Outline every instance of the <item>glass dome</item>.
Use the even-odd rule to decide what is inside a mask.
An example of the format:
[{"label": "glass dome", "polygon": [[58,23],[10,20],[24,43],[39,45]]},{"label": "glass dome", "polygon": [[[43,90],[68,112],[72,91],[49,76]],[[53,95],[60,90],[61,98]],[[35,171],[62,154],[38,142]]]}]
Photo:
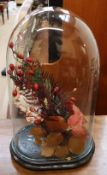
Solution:
[{"label": "glass dome", "polygon": [[77,16],[71,12],[64,9],[52,7],[46,7],[33,12],[27,16],[17,25],[12,34],[9,41],[9,45],[7,53],[7,73],[9,78],[10,110],[13,123],[13,127],[14,135],[10,145],[11,154],[14,159],[27,168],[36,169],[42,169],[73,168],[83,164],[89,160],[92,156],[95,148],[94,142],[92,138],[92,126],[96,100],[99,75],[99,54],[95,38],[87,25]]}]

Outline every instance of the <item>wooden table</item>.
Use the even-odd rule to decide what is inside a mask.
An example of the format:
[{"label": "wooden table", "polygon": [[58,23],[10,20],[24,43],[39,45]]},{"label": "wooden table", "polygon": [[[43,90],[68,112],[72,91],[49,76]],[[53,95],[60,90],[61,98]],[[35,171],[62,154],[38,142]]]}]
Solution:
[{"label": "wooden table", "polygon": [[96,149],[93,157],[91,161],[87,164],[79,168],[68,170],[64,170],[46,171],[31,171],[24,168],[19,165],[14,161],[11,160],[11,158],[9,150],[9,144],[12,137],[12,125],[11,120],[8,119],[4,120],[0,120],[0,175],[55,175],[53,174],[60,175],[107,175],[107,116],[96,116],[93,130],[93,135],[96,145]]}]

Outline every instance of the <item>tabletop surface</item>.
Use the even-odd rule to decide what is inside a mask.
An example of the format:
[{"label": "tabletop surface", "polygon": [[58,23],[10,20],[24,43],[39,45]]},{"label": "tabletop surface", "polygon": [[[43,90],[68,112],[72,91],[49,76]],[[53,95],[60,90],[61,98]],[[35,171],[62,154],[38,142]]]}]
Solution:
[{"label": "tabletop surface", "polygon": [[11,140],[12,136],[12,124],[11,120],[8,119],[4,120],[0,120],[0,175],[55,175],[53,174],[60,175],[107,175],[107,116],[96,116],[94,122],[93,131],[93,135],[96,147],[95,152],[90,162],[83,166],[79,168],[67,170],[63,170],[45,171],[32,171],[24,168],[19,165],[14,161],[11,158],[9,150],[9,144]]}]

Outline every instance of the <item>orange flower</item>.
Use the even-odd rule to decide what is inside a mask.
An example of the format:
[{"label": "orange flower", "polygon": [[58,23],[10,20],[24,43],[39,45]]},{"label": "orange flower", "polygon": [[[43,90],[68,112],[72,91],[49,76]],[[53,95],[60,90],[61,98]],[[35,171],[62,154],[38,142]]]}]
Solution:
[{"label": "orange flower", "polygon": [[62,116],[49,116],[49,118],[45,120],[45,124],[47,128],[49,131],[55,132],[58,131],[56,132],[61,132],[67,129],[67,127],[68,127],[66,122]]}]

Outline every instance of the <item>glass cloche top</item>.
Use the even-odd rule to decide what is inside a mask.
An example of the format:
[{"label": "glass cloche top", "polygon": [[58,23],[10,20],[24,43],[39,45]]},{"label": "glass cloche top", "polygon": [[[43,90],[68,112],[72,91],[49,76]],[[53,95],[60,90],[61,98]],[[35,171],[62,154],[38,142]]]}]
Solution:
[{"label": "glass cloche top", "polygon": [[[80,157],[87,154],[91,138],[91,131],[92,121],[95,110],[95,105],[99,74],[99,54],[95,38],[87,25],[77,16],[71,12],[60,8],[46,7],[33,12],[25,17],[16,27],[11,36],[9,43],[9,48],[7,54],[8,70],[7,70],[10,80],[10,92],[12,99],[12,108],[17,110],[11,110],[14,119],[26,119],[27,123],[23,129],[19,127],[21,130],[16,129],[16,134],[13,140],[12,149],[20,158],[22,153],[25,156],[24,161],[30,160],[34,162],[41,159],[42,160],[45,158],[52,162],[54,160],[58,161],[63,159],[72,162],[74,157]],[[24,145],[26,145],[31,145],[28,147]]]}]

